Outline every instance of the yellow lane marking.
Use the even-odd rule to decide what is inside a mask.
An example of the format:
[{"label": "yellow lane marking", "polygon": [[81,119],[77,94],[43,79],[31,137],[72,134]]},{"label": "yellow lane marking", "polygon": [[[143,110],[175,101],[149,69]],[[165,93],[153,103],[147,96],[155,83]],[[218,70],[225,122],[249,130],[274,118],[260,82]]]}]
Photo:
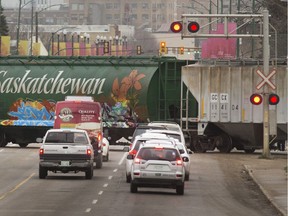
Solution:
[{"label": "yellow lane marking", "polygon": [[11,190],[5,193],[4,195],[0,196],[0,200],[4,199],[8,194],[9,196],[9,194],[14,192],[18,189],[29,180],[36,174],[34,173],[32,173],[29,177],[25,179],[17,185]]}]

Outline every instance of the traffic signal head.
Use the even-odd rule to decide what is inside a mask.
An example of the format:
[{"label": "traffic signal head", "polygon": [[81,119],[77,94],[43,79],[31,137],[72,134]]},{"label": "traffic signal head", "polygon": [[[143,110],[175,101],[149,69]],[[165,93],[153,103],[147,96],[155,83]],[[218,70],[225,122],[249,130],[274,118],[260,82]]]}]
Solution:
[{"label": "traffic signal head", "polygon": [[182,22],[176,21],[174,22],[172,22],[170,26],[170,30],[174,33],[178,33],[181,32],[183,27]]},{"label": "traffic signal head", "polygon": [[184,47],[179,47],[179,49],[178,53],[182,55],[184,54]]},{"label": "traffic signal head", "polygon": [[188,26],[188,30],[189,32],[194,33],[198,32],[200,28],[200,26],[197,22],[193,21],[189,23]]},{"label": "traffic signal head", "polygon": [[255,94],[257,93],[253,94],[252,94],[250,98],[250,102],[254,105],[260,105],[261,104],[263,99],[261,95],[259,94]]},{"label": "traffic signal head", "polygon": [[277,94],[273,94],[273,93],[269,95],[269,104],[272,105],[277,105],[279,103],[280,99],[278,95]]},{"label": "traffic signal head", "polygon": [[160,52],[162,53],[166,53],[166,42],[162,41],[160,43]]},{"label": "traffic signal head", "polygon": [[137,45],[137,55],[141,55],[142,53],[142,49],[141,45]]}]

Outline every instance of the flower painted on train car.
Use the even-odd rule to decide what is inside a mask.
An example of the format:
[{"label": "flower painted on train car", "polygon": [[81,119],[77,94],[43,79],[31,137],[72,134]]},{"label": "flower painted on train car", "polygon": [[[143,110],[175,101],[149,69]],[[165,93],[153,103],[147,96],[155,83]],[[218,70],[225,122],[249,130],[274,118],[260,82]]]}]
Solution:
[{"label": "flower painted on train car", "polygon": [[118,78],[115,79],[113,83],[112,88],[113,97],[115,101],[123,101],[128,99],[129,97],[128,93],[131,94],[135,94],[135,91],[139,91],[142,89],[142,85],[140,81],[140,79],[144,78],[146,76],[143,74],[138,74],[138,71],[136,70],[132,70],[129,75],[125,77],[121,80],[121,84],[119,84],[119,82]]}]

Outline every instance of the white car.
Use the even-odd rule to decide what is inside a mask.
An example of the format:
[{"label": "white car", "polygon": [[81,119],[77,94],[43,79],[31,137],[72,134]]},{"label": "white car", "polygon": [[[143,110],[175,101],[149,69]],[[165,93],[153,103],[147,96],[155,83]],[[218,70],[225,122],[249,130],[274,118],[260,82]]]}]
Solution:
[{"label": "white car", "polygon": [[131,180],[131,173],[132,159],[129,159],[129,155],[136,155],[139,149],[141,143],[142,143],[148,140],[154,140],[158,139],[165,140],[170,140],[170,138],[166,136],[168,135],[156,133],[150,133],[150,129],[149,132],[144,133],[140,135],[136,136],[131,146],[127,157],[126,160],[126,181],[128,184]]},{"label": "white car", "polygon": [[109,152],[110,148],[108,139],[104,137],[103,136],[102,145],[102,151],[103,161],[106,161],[106,163],[109,159]]},{"label": "white car", "polygon": [[158,133],[165,134],[170,137],[174,138],[178,140],[185,145],[185,139],[182,131],[168,130],[160,130],[156,129],[158,130],[152,130],[149,132],[154,133]]},{"label": "white car", "polygon": [[167,128],[167,130],[175,131],[180,133],[181,137],[181,142],[182,142],[186,145],[185,137],[180,125],[178,123],[171,121],[153,121],[149,123],[148,122],[148,126],[159,126],[157,127],[161,126]]},{"label": "white car", "polygon": [[175,145],[167,144],[161,144],[157,143],[143,144],[136,155],[129,155],[129,158],[133,159],[132,167],[131,172],[131,176],[130,193],[137,193],[139,187],[150,187],[169,188],[176,189],[176,193],[179,195],[184,195],[185,170],[183,162],[189,158],[183,157],[182,159],[178,149]]},{"label": "white car", "polygon": [[186,157],[189,159],[183,162],[184,163],[185,171],[185,181],[188,181],[190,177],[190,158],[189,154],[190,154],[194,153],[189,149],[187,149],[187,147],[182,143],[178,141],[176,141],[176,144],[178,148],[181,155],[181,157]]}]

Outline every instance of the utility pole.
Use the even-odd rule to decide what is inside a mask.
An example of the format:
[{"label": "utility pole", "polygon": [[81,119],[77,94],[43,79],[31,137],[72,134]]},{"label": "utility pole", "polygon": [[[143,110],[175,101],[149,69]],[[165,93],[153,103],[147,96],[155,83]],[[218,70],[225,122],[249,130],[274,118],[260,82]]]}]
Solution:
[{"label": "utility pole", "polygon": [[19,0],[19,5],[18,14],[17,29],[16,44],[17,42],[16,47],[16,55],[20,54],[19,53],[19,42],[20,26],[20,20],[21,14],[22,0]]},{"label": "utility pole", "polygon": [[31,36],[30,51],[30,55],[34,54],[33,53],[33,15],[34,11],[33,13],[34,4],[34,0],[32,0],[31,5]]},{"label": "utility pole", "polygon": [[[264,84],[263,101],[263,151],[262,155],[265,159],[270,157],[269,140],[270,131],[269,130],[269,97],[268,86]],[[269,62],[270,56],[269,35],[269,14],[267,10],[264,10],[263,13],[263,63],[264,75],[268,77],[269,71]]]}]

